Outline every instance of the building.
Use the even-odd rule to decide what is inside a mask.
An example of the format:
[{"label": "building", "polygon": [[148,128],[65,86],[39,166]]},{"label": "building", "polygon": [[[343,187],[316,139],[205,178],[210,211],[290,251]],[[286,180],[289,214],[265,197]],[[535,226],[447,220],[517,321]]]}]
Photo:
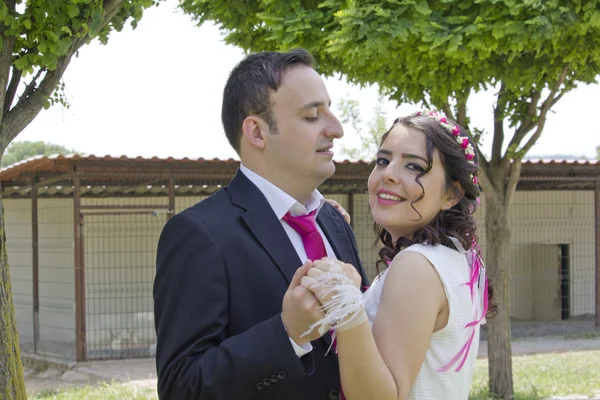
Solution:
[{"label": "building", "polygon": [[[163,225],[170,216],[194,204],[228,183],[240,164],[233,160],[206,160],[79,156],[39,156],[0,170],[1,191],[5,211],[8,254],[20,341],[24,352],[79,361],[97,359],[152,356],[155,342],[152,297],[156,244]],[[510,212],[511,241],[510,250],[510,296],[512,317],[523,320],[558,320],[593,314],[600,325],[599,199],[600,163],[592,161],[563,161],[529,160],[522,165],[522,176]],[[369,215],[366,182],[373,165],[362,162],[340,162],[336,174],[319,188],[326,196],[336,200],[349,210],[364,264],[371,276],[375,275],[376,251],[373,247],[374,236]],[[485,254],[484,200],[477,214],[481,246]]]}]

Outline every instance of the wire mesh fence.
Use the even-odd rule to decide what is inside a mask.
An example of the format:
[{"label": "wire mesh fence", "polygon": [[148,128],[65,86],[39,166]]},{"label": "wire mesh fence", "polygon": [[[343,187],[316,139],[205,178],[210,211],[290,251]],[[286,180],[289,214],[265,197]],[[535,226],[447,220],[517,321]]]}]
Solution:
[{"label": "wire mesh fence", "polygon": [[[154,356],[156,342],[154,324],[152,290],[156,264],[156,247],[161,230],[170,216],[196,203],[225,185],[232,176],[223,173],[175,177],[122,172],[100,176],[80,177],[79,181],[22,192],[21,197],[4,199],[8,251],[20,342],[24,352],[76,360],[109,359]],[[514,337],[594,331],[595,287],[594,192],[590,190],[521,190],[516,193],[510,209],[509,224],[512,233],[509,248],[510,300]],[[372,280],[376,275],[377,250],[367,193],[352,181],[337,180],[322,189],[326,197],[336,200],[352,214],[352,223],[363,264]],[[487,239],[485,233],[485,199],[476,214],[481,248],[485,257]]]},{"label": "wire mesh fence", "polygon": [[[33,352],[37,354],[68,359],[75,359],[75,304],[73,279],[73,208],[71,199],[42,198],[37,200],[37,212],[32,213],[32,199],[7,199],[3,201],[6,212],[6,222],[8,257],[13,287],[13,293],[20,343],[24,351]],[[37,220],[36,225],[31,222]]]}]

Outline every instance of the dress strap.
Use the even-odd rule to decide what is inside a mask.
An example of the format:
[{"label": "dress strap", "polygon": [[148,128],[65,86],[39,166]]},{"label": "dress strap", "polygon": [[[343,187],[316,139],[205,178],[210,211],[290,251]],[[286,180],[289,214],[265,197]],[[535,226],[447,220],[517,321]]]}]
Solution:
[{"label": "dress strap", "polygon": [[451,241],[452,241],[456,248],[460,253],[465,254],[467,253],[467,250],[465,250],[460,241],[454,237],[450,236],[448,236]]}]

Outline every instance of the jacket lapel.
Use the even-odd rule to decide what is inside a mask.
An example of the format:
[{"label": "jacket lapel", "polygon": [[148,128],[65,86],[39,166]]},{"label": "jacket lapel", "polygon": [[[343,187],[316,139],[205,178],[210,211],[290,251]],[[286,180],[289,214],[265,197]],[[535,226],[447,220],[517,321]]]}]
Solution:
[{"label": "jacket lapel", "polygon": [[317,221],[319,224],[336,255],[339,260],[355,265],[356,261],[353,252],[349,245],[351,241],[344,229],[340,225],[341,221],[331,215],[331,210],[326,203],[317,216]]},{"label": "jacket lapel", "polygon": [[[227,187],[231,197],[233,204],[246,210],[242,217],[251,232],[270,256],[289,284],[295,272],[302,264],[284,229],[264,196],[256,186],[251,182],[238,170],[234,178]],[[347,262],[354,262],[354,258],[351,250],[348,245],[350,240],[344,230],[330,213],[332,209],[326,204],[319,213],[317,220],[338,258]],[[332,340],[331,335],[327,333],[321,337],[329,348]],[[335,349],[331,349],[329,354],[335,354]]]},{"label": "jacket lapel", "polygon": [[294,248],[281,224],[264,196],[256,186],[251,182],[238,170],[235,177],[231,182],[228,187],[233,203],[247,211],[241,215],[243,219],[250,231],[272,259],[280,271],[284,276],[289,284],[295,272],[302,264]]},{"label": "jacket lapel", "polygon": [[355,250],[355,240],[349,236],[349,231],[343,227],[345,223],[343,219],[335,209],[327,204],[325,204],[318,216],[317,219],[331,246],[336,254],[337,258],[354,266],[360,274],[362,278],[362,286],[361,290],[365,291],[370,284],[368,278],[360,260],[356,255]]}]

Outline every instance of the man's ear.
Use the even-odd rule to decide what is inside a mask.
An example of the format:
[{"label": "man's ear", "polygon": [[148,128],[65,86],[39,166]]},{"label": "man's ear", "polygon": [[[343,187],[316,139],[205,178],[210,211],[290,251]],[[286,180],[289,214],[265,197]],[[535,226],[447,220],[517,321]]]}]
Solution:
[{"label": "man's ear", "polygon": [[264,137],[266,124],[259,116],[250,115],[243,120],[242,127],[242,134],[248,143],[250,145],[258,149],[263,149],[265,146],[265,142]]},{"label": "man's ear", "polygon": [[457,181],[452,183],[451,189],[449,188],[446,194],[446,198],[442,206],[442,210],[447,210],[453,207],[460,202],[460,201],[464,196],[465,191],[461,184]]}]

